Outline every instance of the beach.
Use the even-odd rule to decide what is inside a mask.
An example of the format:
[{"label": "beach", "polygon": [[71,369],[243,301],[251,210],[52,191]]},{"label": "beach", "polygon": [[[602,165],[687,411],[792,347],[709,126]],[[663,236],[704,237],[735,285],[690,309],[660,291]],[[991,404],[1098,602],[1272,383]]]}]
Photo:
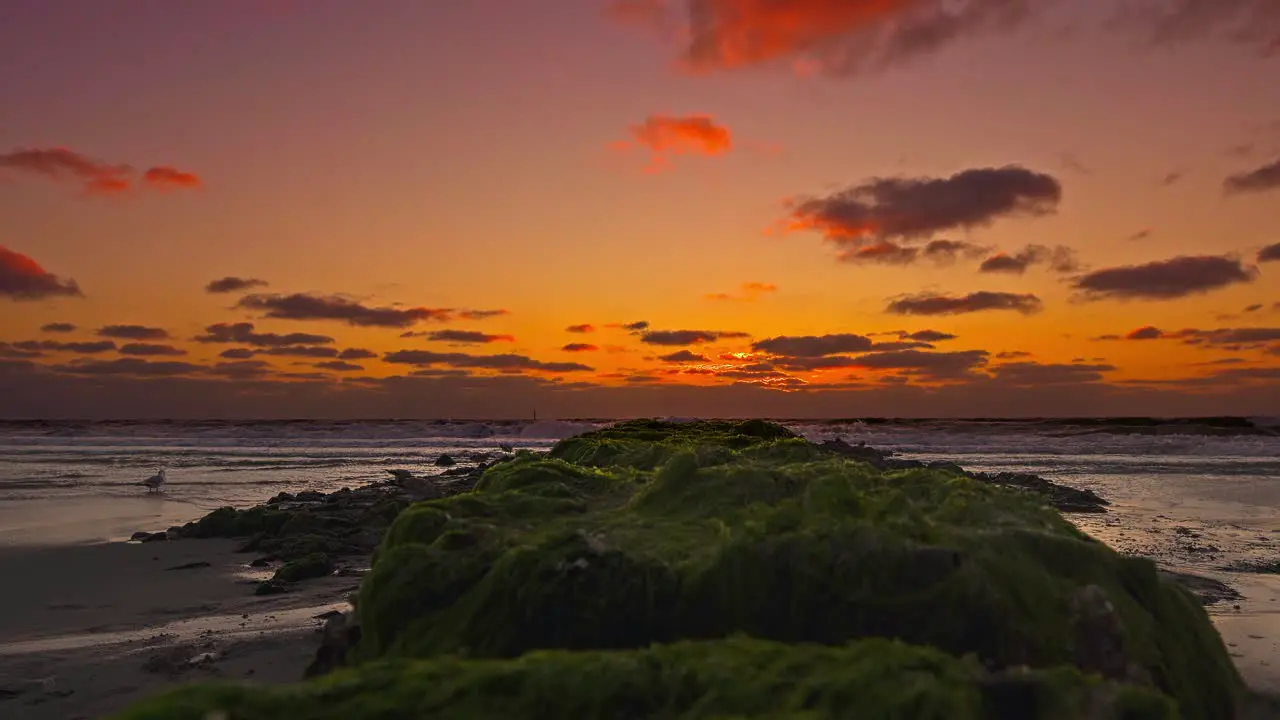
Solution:
[{"label": "beach", "polygon": [[[190,538],[143,543],[127,541],[134,531],[157,531],[198,518],[224,502],[247,508],[278,492],[317,488],[327,492],[386,479],[386,468],[406,465],[425,475],[443,471],[433,464],[442,452],[458,456],[465,468],[500,443],[515,442],[539,450],[556,441],[548,430],[520,435],[433,439],[426,448],[405,437],[372,449],[330,448],[327,453],[279,447],[254,451],[250,442],[226,442],[239,462],[254,461],[251,477],[282,475],[276,482],[234,482],[220,497],[213,488],[219,472],[170,472],[172,486],[158,498],[123,480],[146,467],[183,455],[211,455],[196,439],[171,443],[124,466],[101,462],[102,437],[87,443],[86,462],[75,465],[64,445],[57,448],[57,474],[96,472],[109,493],[75,484],[55,487],[41,496],[30,487],[14,490],[0,508],[0,577],[11,579],[16,590],[0,595],[0,715],[34,720],[102,717],[173,683],[218,679],[271,683],[298,681],[319,647],[321,625],[330,614],[346,610],[369,558],[346,556],[335,575],[303,582],[292,592],[259,597],[253,590],[274,568],[249,566],[256,554],[237,552],[240,541]],[[894,443],[901,457],[954,461],[972,471],[1038,470],[1050,479],[1096,492],[1111,503],[1106,513],[1067,513],[1068,520],[1119,551],[1154,558],[1163,569],[1218,581],[1200,588],[1213,600],[1206,608],[1250,688],[1280,694],[1280,576],[1268,564],[1280,561],[1280,489],[1268,453],[1275,437],[1196,438],[1219,453],[1152,456],[1140,473],[1134,457],[1099,453],[1087,467],[1076,454],[1013,453],[1004,437],[912,432]],[[802,430],[812,440],[834,436],[876,440],[877,431],[822,428]],[[300,454],[325,455],[326,468],[298,469]],[[1131,436],[1118,434],[1101,439],[1116,446],[1138,447]],[[1223,450],[1247,448],[1254,454],[1224,455]],[[266,469],[267,455],[288,469]],[[1162,465],[1182,466],[1183,472],[1160,472]],[[1216,469],[1207,482],[1206,463]]]}]

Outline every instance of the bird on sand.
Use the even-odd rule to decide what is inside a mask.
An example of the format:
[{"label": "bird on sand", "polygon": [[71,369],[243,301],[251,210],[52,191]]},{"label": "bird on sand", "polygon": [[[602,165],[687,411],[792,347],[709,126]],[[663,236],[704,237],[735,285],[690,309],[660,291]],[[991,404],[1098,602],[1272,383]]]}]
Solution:
[{"label": "bird on sand", "polygon": [[148,488],[148,492],[159,492],[166,481],[166,471],[161,469],[155,474],[140,483]]}]

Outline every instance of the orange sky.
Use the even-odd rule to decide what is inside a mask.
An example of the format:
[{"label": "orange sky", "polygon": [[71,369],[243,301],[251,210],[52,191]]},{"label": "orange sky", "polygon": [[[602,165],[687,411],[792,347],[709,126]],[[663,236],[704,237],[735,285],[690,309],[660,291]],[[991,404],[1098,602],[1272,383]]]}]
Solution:
[{"label": "orange sky", "polygon": [[7,3],[0,17],[0,417],[269,416],[628,416],[641,414],[814,416],[1272,414],[1280,404],[1280,7],[1243,0],[1224,0],[1196,22],[1119,3],[1063,5],[1042,0],[669,0],[447,3],[211,0],[98,3]]}]

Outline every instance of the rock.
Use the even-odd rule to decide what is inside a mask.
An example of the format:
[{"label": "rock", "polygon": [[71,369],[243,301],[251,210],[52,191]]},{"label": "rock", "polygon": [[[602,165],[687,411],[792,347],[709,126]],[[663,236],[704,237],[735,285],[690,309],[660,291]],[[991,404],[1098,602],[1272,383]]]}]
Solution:
[{"label": "rock", "polygon": [[150,532],[144,531],[140,531],[132,534],[129,541],[138,541],[143,540],[150,537],[153,534]]},{"label": "rock", "polygon": [[437,459],[434,464],[439,467],[452,467],[458,463],[450,456],[446,454],[441,454]]},{"label": "rock", "polygon": [[335,613],[327,618],[322,630],[322,640],[315,657],[305,670],[304,677],[311,678],[329,673],[345,664],[348,655],[360,640],[360,629],[354,614],[349,613]]},{"label": "rock", "polygon": [[290,588],[287,583],[272,579],[260,582],[256,586],[254,595],[261,596],[280,594],[288,592]]},{"label": "rock", "polygon": [[1201,604],[1207,606],[1226,601],[1243,599],[1238,591],[1226,584],[1217,580],[1200,576],[1161,570],[1161,576],[1175,582],[1189,591],[1199,600]]},{"label": "rock", "polygon": [[273,559],[266,557],[259,557],[250,562],[250,567],[264,567],[269,566]]},{"label": "rock", "polygon": [[323,502],[326,498],[325,494],[318,491],[309,491],[311,490],[297,493],[294,499],[298,502]]},{"label": "rock", "polygon": [[273,579],[282,582],[293,582],[330,575],[334,569],[333,563],[328,555],[321,553],[313,553],[313,554],[288,562],[276,571]]},{"label": "rock", "polygon": [[170,571],[177,570],[181,570],[198,569],[211,567],[211,563],[207,561],[195,561],[167,568],[165,569]]}]

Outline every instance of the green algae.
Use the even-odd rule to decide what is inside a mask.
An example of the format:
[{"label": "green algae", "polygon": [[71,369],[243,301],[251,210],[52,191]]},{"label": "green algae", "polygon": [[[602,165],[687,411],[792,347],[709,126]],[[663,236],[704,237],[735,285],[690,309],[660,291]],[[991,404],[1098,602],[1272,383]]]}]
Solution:
[{"label": "green algae", "polygon": [[[393,717],[401,699],[425,718],[453,707],[452,717],[1019,717],[1230,718],[1242,683],[1204,611],[1188,592],[1159,576],[1151,562],[1119,555],[1076,529],[1034,494],[993,485],[942,469],[879,470],[868,463],[825,453],[779,426],[757,421],[672,424],[640,420],[559,442],[546,457],[525,452],[486,471],[473,492],[415,504],[394,519],[357,597],[360,643],[348,658],[356,670],[286,691],[193,690],[184,702],[210,710],[209,697],[244,703],[245,719],[284,696],[308,697],[334,687],[350,689],[351,718]],[[815,664],[788,671],[785,695],[844,671],[818,662],[853,662],[842,681],[855,688],[868,677],[924,695],[882,693],[884,713],[866,712],[868,699],[815,706],[695,699],[727,689],[690,690],[689,705],[670,699],[703,671],[677,662],[696,655],[711,668],[734,667],[745,677],[768,677],[768,652],[716,641],[742,635],[790,645]],[[580,657],[632,669],[598,688],[560,676]],[[907,655],[969,670],[926,681],[894,663]],[[1107,714],[1072,714],[1074,707],[1097,694],[1098,674],[1109,677]],[[429,676],[453,693],[420,706],[406,688]],[[826,654],[857,640],[856,648],[895,648],[877,667],[870,653],[851,658]],[[653,665],[671,661],[677,690],[647,684]],[[610,687],[620,692],[634,684],[671,704],[654,706],[638,696],[604,698]],[[517,688],[508,705],[486,705],[474,697],[507,686]],[[1078,617],[1082,598],[1094,600],[1093,625]],[[656,643],[672,646],[609,656],[584,652],[646,649]],[[605,716],[604,709],[635,702],[635,711]],[[375,686],[388,694],[378,702],[358,697]],[[522,672],[560,689],[544,697],[537,684]],[[734,692],[753,698],[752,684],[743,681]],[[935,697],[924,691],[939,681],[948,689]],[[1172,714],[1162,693],[1176,701],[1180,715]],[[386,664],[395,659],[439,662]]]},{"label": "green algae", "polygon": [[1172,720],[1178,716],[1170,700],[1153,691],[1102,682],[1073,670],[990,672],[971,658],[957,659],[938,651],[885,640],[865,640],[843,647],[791,645],[739,638],[709,642],[687,642],[623,652],[538,651],[513,660],[480,661],[451,658],[373,663],[294,687],[252,689],[230,685],[208,685],[177,690],[144,703],[119,716],[118,720],[205,720],[213,710],[230,720],[395,720],[402,718],[597,720],[625,718],[858,718],[932,720]]}]

